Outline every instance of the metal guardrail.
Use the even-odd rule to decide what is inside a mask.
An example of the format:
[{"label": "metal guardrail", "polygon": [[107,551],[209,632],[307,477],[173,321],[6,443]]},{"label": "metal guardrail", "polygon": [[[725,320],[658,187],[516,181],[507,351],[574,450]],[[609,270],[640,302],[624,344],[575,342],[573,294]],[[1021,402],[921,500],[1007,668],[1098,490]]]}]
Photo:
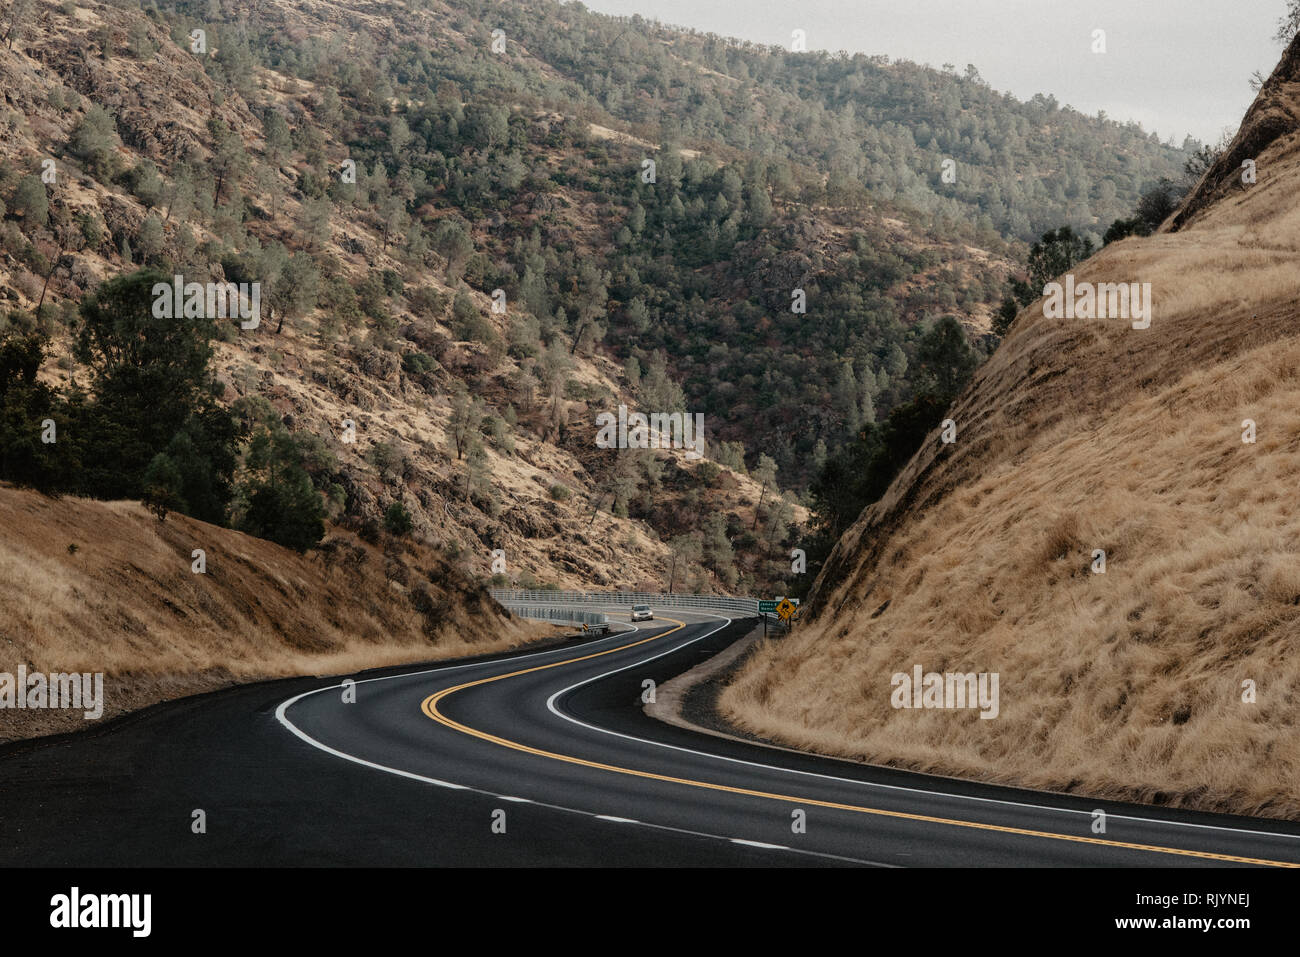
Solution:
[{"label": "metal guardrail", "polygon": [[548,607],[520,602],[496,599],[512,613],[526,618],[576,623],[592,626],[608,626],[608,616],[604,613],[584,611],[572,608],[562,608]]},{"label": "metal guardrail", "polygon": [[708,595],[655,594],[632,592],[617,592],[595,593],[539,589],[535,590],[513,589],[489,589],[490,593],[495,600],[508,607],[515,603],[553,605],[609,604],[622,605],[647,604],[657,608],[678,608],[738,612],[745,616],[758,616],[758,601],[752,598]]}]

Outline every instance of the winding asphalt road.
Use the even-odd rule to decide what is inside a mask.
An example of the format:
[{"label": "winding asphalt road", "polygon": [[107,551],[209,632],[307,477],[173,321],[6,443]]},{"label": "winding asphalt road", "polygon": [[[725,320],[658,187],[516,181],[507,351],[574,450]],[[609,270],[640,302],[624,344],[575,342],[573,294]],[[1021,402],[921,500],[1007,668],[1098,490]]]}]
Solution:
[{"label": "winding asphalt road", "polygon": [[[640,710],[644,681],[666,682],[747,632],[754,622],[674,611],[673,615],[599,639],[488,659],[359,675],[350,701],[340,678],[268,682],[162,705],[94,731],[0,749],[0,865],[267,864],[882,866],[1300,866],[1300,826],[1253,819],[1179,812],[988,786],[813,757],[699,734],[653,721]],[[1093,833],[1093,810],[1106,810],[1106,833]],[[203,809],[208,831],[192,833],[193,810]]]}]

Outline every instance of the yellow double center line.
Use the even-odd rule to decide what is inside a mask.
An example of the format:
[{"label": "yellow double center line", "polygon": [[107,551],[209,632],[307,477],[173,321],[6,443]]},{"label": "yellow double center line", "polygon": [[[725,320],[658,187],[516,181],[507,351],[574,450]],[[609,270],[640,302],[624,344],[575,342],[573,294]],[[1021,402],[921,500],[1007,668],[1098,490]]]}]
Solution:
[{"label": "yellow double center line", "polygon": [[422,711],[431,719],[451,729],[516,751],[566,763],[619,774],[702,789],[765,799],[804,806],[812,806],[899,819],[1047,839],[1245,864],[1294,868],[1300,868],[1300,864],[1180,848],[1115,841],[1089,836],[1065,834],[881,809],[738,787],[611,765],[536,748],[467,726],[448,717],[439,710],[439,703],[453,694],[475,687],[523,675],[574,664],[612,654],[667,637],[686,626],[685,622],[666,617],[677,626],[665,632],[602,651],[460,684],[428,696],[422,703]]}]

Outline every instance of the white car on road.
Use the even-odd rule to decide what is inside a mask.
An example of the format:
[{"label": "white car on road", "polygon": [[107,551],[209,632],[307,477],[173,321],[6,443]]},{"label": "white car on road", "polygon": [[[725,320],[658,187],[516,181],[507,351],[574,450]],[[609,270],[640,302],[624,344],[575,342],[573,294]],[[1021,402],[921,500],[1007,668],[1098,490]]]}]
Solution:
[{"label": "white car on road", "polygon": [[632,622],[649,620],[653,620],[653,614],[649,605],[640,604],[632,607],[630,618]]}]

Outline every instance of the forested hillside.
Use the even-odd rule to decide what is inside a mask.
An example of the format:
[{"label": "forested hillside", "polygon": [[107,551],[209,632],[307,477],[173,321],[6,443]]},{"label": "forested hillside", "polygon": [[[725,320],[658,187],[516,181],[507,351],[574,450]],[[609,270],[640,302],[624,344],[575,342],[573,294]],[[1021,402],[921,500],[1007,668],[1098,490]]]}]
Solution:
[{"label": "forested hillside", "polygon": [[[468,68],[457,51],[441,47],[418,54],[434,70],[449,69],[460,83],[507,85],[606,112],[654,142],[667,136],[712,143],[817,169],[825,178],[809,190],[808,197],[836,203],[891,201],[934,217],[937,225],[959,230],[969,226],[1028,241],[1059,225],[1100,231],[1134,205],[1142,189],[1161,176],[1175,175],[1183,156],[1135,124],[1085,116],[1043,93],[1025,103],[989,87],[973,64],[939,70],[889,57],[793,51],[665,26],[639,17],[613,18],[588,13],[581,3],[469,1],[451,19],[452,28],[472,36],[479,23],[499,28],[528,55],[499,64],[488,74]],[[954,159],[960,169],[954,185],[941,180],[943,159]],[[831,38],[812,36],[805,43],[830,46]]]},{"label": "forested hillside", "polygon": [[[415,534],[443,547],[480,576],[498,547],[509,557],[500,581],[764,590],[788,587],[790,549],[806,542],[799,499],[835,457],[893,410],[931,410],[997,343],[989,328],[1024,240],[1063,223],[1093,234],[1132,208],[1144,186],[1176,172],[1185,156],[1132,126],[1080,115],[1043,96],[1023,104],[965,73],[885,60],[763,48],[550,2],[258,3],[10,0],[3,16],[0,276],[7,298],[9,442],[31,446],[2,476],[75,493],[136,497],[309,549],[331,519],[370,536]],[[264,321],[253,330],[229,321],[193,329],[182,410],[136,429],[167,384],[133,399],[94,329],[124,330],[95,305],[145,284],[142,268],[204,280],[261,283]],[[595,448],[594,417],[622,402],[641,409],[704,414],[707,460]],[[42,447],[33,438],[49,416],[64,425],[65,444]],[[268,517],[287,509],[299,516],[287,530]]]}]

